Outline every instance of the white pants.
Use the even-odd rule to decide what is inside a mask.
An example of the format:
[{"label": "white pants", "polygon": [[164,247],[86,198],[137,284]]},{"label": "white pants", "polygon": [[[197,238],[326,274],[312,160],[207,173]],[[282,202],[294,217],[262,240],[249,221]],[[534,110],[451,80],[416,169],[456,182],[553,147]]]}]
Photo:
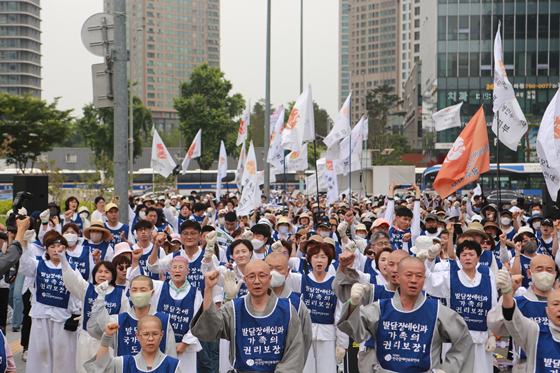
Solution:
[{"label": "white pants", "polygon": [[229,360],[230,353],[229,349],[230,347],[230,343],[229,341],[224,339],[220,339],[219,358],[219,369],[220,373],[226,373],[234,368],[232,366],[230,363],[230,358]]},{"label": "white pants", "polygon": [[179,360],[179,365],[182,373],[197,373],[197,352],[192,352],[186,351],[178,355],[177,357]]},{"label": "white pants", "polygon": [[[303,373],[337,373],[337,365],[335,353],[336,347],[336,341],[334,340],[324,341],[312,340],[311,346]],[[315,356],[319,357],[316,361]]]},{"label": "white pants", "polygon": [[33,317],[30,335],[27,368],[27,373],[76,373],[77,332],[71,332],[64,329],[64,323],[54,321],[44,318],[38,319]]},{"label": "white pants", "polygon": [[[474,372],[481,373],[493,373],[493,353],[485,350],[486,343],[474,343],[473,348],[475,352],[474,361]],[[451,348],[451,344],[447,343],[442,343],[442,360],[445,361],[445,356],[447,352]]]}]

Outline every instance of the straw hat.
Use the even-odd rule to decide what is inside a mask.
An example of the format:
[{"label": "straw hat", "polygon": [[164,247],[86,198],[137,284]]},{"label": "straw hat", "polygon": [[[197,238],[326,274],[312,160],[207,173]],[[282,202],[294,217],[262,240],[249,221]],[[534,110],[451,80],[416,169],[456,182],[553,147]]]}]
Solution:
[{"label": "straw hat", "polygon": [[302,253],[307,254],[307,245],[309,241],[313,241],[319,243],[324,243],[324,242],[323,238],[319,235],[313,235],[306,240],[302,240],[300,244],[300,250]]},{"label": "straw hat", "polygon": [[91,240],[91,231],[94,230],[103,232],[102,242],[103,241],[109,241],[110,239],[111,232],[105,228],[104,224],[100,221],[96,221],[91,223],[90,227],[83,229],[83,235],[89,240]]},{"label": "straw hat", "polygon": [[292,225],[289,220],[285,217],[281,217],[277,220],[276,227],[277,231],[279,227],[282,224],[288,224],[289,226],[289,231],[292,231],[293,228]]},{"label": "straw hat", "polygon": [[468,233],[472,234],[474,233],[482,235],[487,241],[489,238],[487,234],[484,230],[482,225],[481,224],[477,222],[473,222],[468,226],[467,230],[462,233]]}]

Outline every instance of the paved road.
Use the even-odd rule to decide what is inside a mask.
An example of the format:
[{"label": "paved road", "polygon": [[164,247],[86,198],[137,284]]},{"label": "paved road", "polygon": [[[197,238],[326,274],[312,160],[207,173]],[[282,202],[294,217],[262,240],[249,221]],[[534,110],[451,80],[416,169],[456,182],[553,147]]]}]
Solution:
[{"label": "paved road", "polygon": [[16,366],[17,373],[26,373],[26,363],[22,359],[23,349],[20,344],[20,340],[21,336],[20,332],[16,333],[12,332],[12,328],[10,324],[7,327],[7,338],[13,353]]}]

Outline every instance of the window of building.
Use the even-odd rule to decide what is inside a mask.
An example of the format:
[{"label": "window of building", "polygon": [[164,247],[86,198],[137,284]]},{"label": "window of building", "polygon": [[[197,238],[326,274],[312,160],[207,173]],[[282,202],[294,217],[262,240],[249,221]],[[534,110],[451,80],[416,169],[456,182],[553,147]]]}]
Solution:
[{"label": "window of building", "polygon": [[415,7],[414,10],[414,15],[420,15],[420,7]]}]

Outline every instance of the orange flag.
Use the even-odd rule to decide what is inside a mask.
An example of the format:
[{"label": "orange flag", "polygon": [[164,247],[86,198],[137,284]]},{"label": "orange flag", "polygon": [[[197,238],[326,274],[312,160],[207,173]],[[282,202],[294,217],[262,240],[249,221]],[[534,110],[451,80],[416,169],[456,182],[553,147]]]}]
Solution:
[{"label": "orange flag", "polygon": [[454,143],[452,148],[449,152],[434,182],[433,187],[441,197],[445,198],[457,190],[478,179],[482,173],[489,171],[490,167],[490,160],[489,145],[486,126],[486,122],[483,108],[482,106],[461,133]]}]

